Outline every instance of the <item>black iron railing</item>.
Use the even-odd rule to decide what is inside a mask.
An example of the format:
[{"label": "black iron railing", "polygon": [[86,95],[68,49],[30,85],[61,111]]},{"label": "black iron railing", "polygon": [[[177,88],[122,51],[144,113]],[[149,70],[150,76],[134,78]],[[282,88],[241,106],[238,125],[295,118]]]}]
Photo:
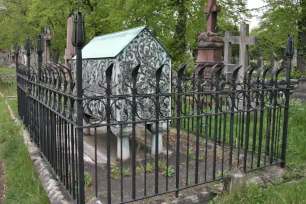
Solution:
[{"label": "black iron railing", "polygon": [[[290,85],[290,74],[292,51],[292,38],[288,42],[287,51],[288,61],[287,66],[271,72],[269,68],[262,71],[249,67],[243,80],[237,78],[241,66],[237,66],[233,73],[232,82],[227,82],[222,78],[223,64],[213,66],[211,80],[204,80],[203,73],[209,66],[196,67],[194,74],[190,77],[186,75],[187,65],[180,66],[179,71],[171,78],[171,89],[167,89],[163,79],[163,66],[156,70],[155,77],[150,80],[155,91],[148,93],[143,91],[140,78],[138,77],[141,66],[136,66],[132,71],[128,80],[123,80],[124,85],[112,80],[114,64],[110,64],[103,74],[104,78],[98,83],[101,92],[93,93],[89,86],[82,86],[82,56],[78,55],[77,72],[73,73],[62,65],[49,63],[30,66],[29,61],[27,66],[17,65],[18,99],[19,114],[30,134],[33,141],[37,146],[73,199],[78,203],[84,203],[86,198],[96,197],[103,202],[111,203],[115,202],[122,203],[144,199],[172,192],[178,195],[178,191],[225,178],[233,166],[239,167],[242,171],[247,172],[277,164],[285,165]],[[278,76],[283,69],[287,71],[287,84],[279,84]],[[116,90],[119,86],[125,86],[127,93],[117,94]]]}]

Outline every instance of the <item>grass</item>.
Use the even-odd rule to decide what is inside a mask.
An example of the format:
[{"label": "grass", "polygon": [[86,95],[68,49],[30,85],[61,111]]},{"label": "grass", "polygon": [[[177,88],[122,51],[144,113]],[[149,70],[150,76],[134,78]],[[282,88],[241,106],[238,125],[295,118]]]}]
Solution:
[{"label": "grass", "polygon": [[[6,96],[17,96],[16,79],[2,79],[0,83],[0,92]],[[12,75],[16,74],[16,70],[13,68],[0,67],[0,78],[8,75]]]},{"label": "grass", "polygon": [[[28,204],[41,204],[50,203],[45,193],[33,167],[33,165],[28,153],[26,146],[24,145],[23,138],[20,134],[20,128],[12,120],[3,98],[0,98],[0,110],[1,108],[0,117],[0,158],[4,160],[5,168],[5,187],[6,185],[5,198],[4,203],[11,204],[19,203]],[[9,101],[15,114],[17,112],[16,99],[15,101]]]},{"label": "grass", "polygon": [[17,87],[16,82],[5,80],[3,80],[1,84],[0,82],[0,92],[5,96],[17,96]]},{"label": "grass", "polygon": [[[260,152],[264,155],[268,150],[273,157],[272,158],[261,155],[260,160],[261,165],[271,162],[276,162],[276,158],[280,158],[282,141],[282,130],[281,125],[283,124],[284,110],[283,108],[277,108],[275,111],[268,108],[264,108],[263,112],[252,110],[249,115],[249,134],[247,146],[245,145],[247,128],[247,114],[236,110],[232,121],[231,115],[226,109],[225,100],[224,96],[220,102],[222,102],[223,114],[216,117],[214,111],[211,110],[215,108],[208,104],[214,104],[214,102],[209,95],[205,99],[206,105],[201,109],[202,113],[197,113],[196,101],[190,101],[188,97],[182,96],[182,116],[188,115],[188,118],[182,118],[180,122],[182,129],[186,132],[192,133],[191,136],[199,134],[203,139],[214,140],[215,133],[217,140],[228,145],[230,144],[230,129],[232,124],[233,130],[233,145],[240,153],[244,151],[245,147],[247,147],[249,156],[251,153],[256,159],[248,162],[248,166],[252,165],[257,165],[257,159],[256,152]],[[260,144],[259,142],[259,131],[261,124],[261,116],[262,118],[262,139]],[[187,151],[187,154],[193,158],[192,151]],[[171,125],[176,126],[177,121],[174,119]],[[176,105],[172,104],[175,110]],[[237,152],[234,156],[238,156]],[[197,128],[199,131],[197,134]]]},{"label": "grass", "polygon": [[15,117],[19,116],[18,115],[18,102],[17,98],[13,98],[15,99],[10,99],[8,100],[8,104],[9,104],[12,110]]},{"label": "grass", "polygon": [[9,75],[16,74],[16,69],[14,68],[0,67],[0,76]]},{"label": "grass", "polygon": [[[296,100],[292,100],[290,103],[289,128],[287,144],[287,157],[286,164],[289,169],[292,175],[299,175],[292,178],[297,179],[302,175],[302,179],[296,180],[290,183],[284,183],[281,181],[278,186],[271,186],[267,188],[263,188],[255,185],[247,188],[242,189],[231,194],[226,194],[220,197],[218,197],[211,203],[255,203],[306,203],[306,180],[305,176],[306,153],[305,149],[306,143],[306,116],[305,118],[306,110],[306,103],[302,103]],[[282,179],[288,180],[287,175]]]},{"label": "grass", "polygon": [[272,186],[265,189],[259,186],[253,186],[246,188],[231,195],[227,195],[220,200],[213,201],[210,203],[214,203],[227,204],[229,203],[234,204],[242,204],[257,203],[274,204],[276,203],[281,204],[294,203],[298,204],[302,203],[306,203],[306,178],[299,181],[292,183],[288,183],[277,186]]}]

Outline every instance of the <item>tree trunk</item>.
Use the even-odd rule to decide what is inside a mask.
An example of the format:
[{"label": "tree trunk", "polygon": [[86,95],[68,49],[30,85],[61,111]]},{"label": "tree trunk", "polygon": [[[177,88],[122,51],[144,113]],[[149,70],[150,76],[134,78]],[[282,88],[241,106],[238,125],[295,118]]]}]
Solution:
[{"label": "tree trunk", "polygon": [[176,49],[175,48],[176,52],[174,55],[174,59],[175,58],[178,60],[180,60],[183,55],[185,54],[186,48],[186,31],[187,17],[187,13],[185,5],[185,0],[176,0],[175,5],[178,9],[178,20],[176,26],[174,38],[173,45]]}]

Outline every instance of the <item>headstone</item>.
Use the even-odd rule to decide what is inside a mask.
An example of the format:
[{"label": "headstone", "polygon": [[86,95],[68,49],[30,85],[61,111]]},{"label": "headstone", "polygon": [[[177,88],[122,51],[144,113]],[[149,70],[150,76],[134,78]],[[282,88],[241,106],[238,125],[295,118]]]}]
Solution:
[{"label": "headstone", "polygon": [[203,32],[199,34],[197,41],[198,50],[196,63],[197,67],[201,67],[201,65],[208,64],[209,64],[208,68],[206,69],[205,70],[204,77],[207,82],[211,79],[210,75],[211,71],[211,68],[217,63],[223,62],[222,61],[222,57],[223,41],[222,39],[217,32],[217,14],[221,9],[219,5],[218,7],[216,0],[208,0],[208,7],[204,10],[207,15],[207,25],[206,32]]},{"label": "headstone", "polygon": [[225,66],[224,73],[226,77],[227,81],[231,81],[232,77],[232,73],[234,68],[236,64],[236,56],[234,59],[232,56],[232,52],[231,41],[232,33],[228,31],[225,33],[224,42],[224,64]]},{"label": "headstone", "polygon": [[[224,56],[230,56],[229,51],[231,51],[232,50],[227,47],[229,47],[233,44],[238,44],[240,45],[239,54],[239,64],[242,65],[242,69],[240,69],[238,76],[238,81],[243,81],[245,71],[249,65],[249,57],[248,46],[251,45],[255,45],[256,43],[256,38],[251,36],[249,36],[249,25],[247,24],[241,24],[240,29],[240,36],[231,36],[231,32],[227,32],[224,38],[224,43],[227,48],[224,52]],[[228,58],[227,60],[226,58],[227,62],[229,62]]]},{"label": "headstone", "polygon": [[273,51],[273,55],[272,53],[270,60],[270,65],[272,68],[271,73],[275,73],[278,69],[277,63],[278,64],[276,60],[275,61],[276,55]]},{"label": "headstone", "polygon": [[37,58],[38,57],[36,51],[37,50],[33,50],[31,53],[31,64],[37,64],[38,63]]},{"label": "headstone", "polygon": [[67,26],[67,30],[66,45],[64,58],[65,62],[65,66],[70,69],[74,69],[71,66],[74,64],[70,62],[72,61],[72,59],[75,55],[75,49],[72,44],[72,40],[73,22],[72,17],[69,17],[68,19]]},{"label": "headstone", "polygon": [[58,63],[59,59],[59,50],[58,49],[54,49],[52,53],[52,59],[53,57],[52,61],[56,64]]},{"label": "headstone", "polygon": [[46,63],[50,62],[50,51],[51,41],[52,37],[50,28],[49,26],[45,26],[44,33],[45,31],[44,36],[45,43],[44,44],[45,48],[44,53],[44,63]]},{"label": "headstone", "polygon": [[21,64],[26,65],[27,59],[26,52],[24,48],[21,48],[20,50]]},{"label": "headstone", "polygon": [[297,63],[298,51],[297,49],[294,49],[293,62],[293,63]]}]

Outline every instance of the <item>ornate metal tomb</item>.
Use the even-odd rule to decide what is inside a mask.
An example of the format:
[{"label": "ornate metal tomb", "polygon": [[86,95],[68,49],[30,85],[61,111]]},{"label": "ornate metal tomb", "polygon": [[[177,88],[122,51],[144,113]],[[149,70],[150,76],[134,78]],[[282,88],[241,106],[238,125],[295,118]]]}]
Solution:
[{"label": "ornate metal tomb", "polygon": [[[88,118],[93,118],[97,121],[106,122],[106,70],[113,64],[111,82],[112,91],[111,96],[111,120],[112,124],[111,129],[114,135],[117,136],[117,157],[125,159],[130,157],[129,139],[132,134],[132,126],[135,121],[146,123],[148,128],[152,133],[151,153],[155,153],[155,144],[158,140],[158,153],[163,152],[162,137],[161,132],[165,130],[166,122],[162,120],[159,121],[159,128],[156,128],[156,104],[155,97],[149,97],[156,93],[156,71],[162,66],[159,87],[160,85],[160,92],[158,120],[163,118],[170,117],[171,111],[171,97],[166,95],[171,92],[171,56],[158,40],[145,26],[96,37],[85,46],[82,51],[83,59],[82,63],[83,67],[83,77],[84,97],[89,99],[84,100],[85,112]],[[133,120],[132,101],[132,88],[134,80],[136,82],[137,92],[135,96],[137,105],[135,117]],[[138,65],[139,68],[137,77],[133,79],[132,73]],[[121,152],[121,141],[122,143],[122,155]],[[159,136],[157,141],[156,136]]]}]

